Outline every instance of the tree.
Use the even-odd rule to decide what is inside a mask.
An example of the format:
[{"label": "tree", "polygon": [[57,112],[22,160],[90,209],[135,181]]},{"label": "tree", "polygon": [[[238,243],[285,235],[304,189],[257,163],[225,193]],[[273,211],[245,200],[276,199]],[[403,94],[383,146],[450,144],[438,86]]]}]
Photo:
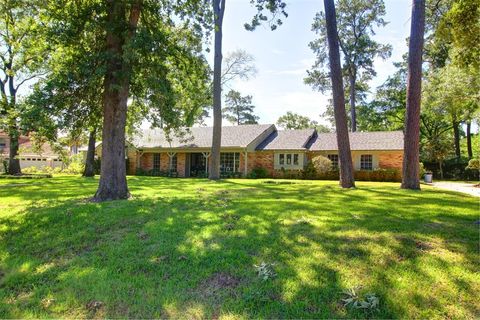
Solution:
[{"label": "tree", "polygon": [[358,126],[360,130],[365,131],[399,130],[403,129],[404,124],[406,97],[406,87],[407,69],[405,63],[394,63],[397,70],[393,75],[389,76],[383,84],[377,88],[373,98],[370,102],[362,104],[358,106]]},{"label": "tree", "polygon": [[350,188],[355,187],[354,179],[353,166],[351,155],[348,130],[347,122],[347,118],[345,110],[345,97],[343,89],[343,83],[339,47],[335,8],[334,0],[324,0],[326,30],[329,53],[328,52],[333,97],[333,101],[335,116],[337,143],[339,151],[340,181],[340,185],[344,188]]},{"label": "tree", "polygon": [[[358,100],[357,81],[361,80],[365,84],[376,74],[374,67],[374,58],[379,57],[385,59],[391,56],[391,45],[383,45],[373,40],[371,36],[375,35],[374,27],[383,27],[388,23],[384,21],[385,9],[383,0],[360,0],[356,1],[344,0],[338,0],[336,9],[338,26],[337,33],[340,48],[343,54],[344,62],[343,75],[347,78],[349,84],[347,88],[350,98],[351,129],[354,133],[357,129],[356,102]],[[327,34],[324,23],[325,13],[321,12],[316,15],[312,28],[319,37],[310,43],[310,47],[315,53],[317,57],[315,64],[304,81],[320,91],[325,91],[331,87],[328,72],[326,72],[328,58],[326,50]],[[368,90],[364,84],[361,89]]]},{"label": "tree", "polygon": [[10,140],[9,161],[8,169],[10,174],[21,174],[21,169],[18,157],[19,147],[19,138],[21,130],[20,121],[22,117],[24,104],[20,101],[19,92],[29,82],[42,74],[41,66],[45,57],[45,47],[47,43],[42,37],[40,30],[40,21],[35,4],[31,1],[11,1],[1,0],[0,5],[0,92],[1,96],[0,105],[0,128],[7,132]]},{"label": "tree", "polygon": [[252,96],[248,95],[242,97],[240,92],[234,90],[230,90],[226,96],[226,103],[227,107],[223,108],[222,112],[225,119],[236,125],[251,124],[257,124],[259,117],[254,114],[254,110],[255,106],[252,103]]},{"label": "tree", "polygon": [[244,50],[239,49],[234,51],[227,53],[223,65],[221,79],[222,86],[228,86],[233,81],[239,79],[244,80],[248,80],[256,75],[257,71],[255,64],[255,58],[250,54]]},{"label": "tree", "polygon": [[[209,179],[216,180],[220,178],[220,159],[221,137],[222,115],[221,96],[222,78],[222,48],[223,26],[223,20],[225,9],[225,0],[213,0],[214,28],[215,33],[214,38],[214,64],[213,87],[213,117],[212,144],[209,165]],[[285,5],[284,0],[252,0],[251,2],[257,9],[257,13],[253,18],[251,24],[245,24],[246,29],[252,31],[262,23],[260,22],[269,20],[263,13],[265,10],[270,12],[274,18],[278,12],[282,13],[286,18]],[[272,30],[274,30],[282,23],[281,19],[277,19],[269,21]]]},{"label": "tree", "polygon": [[[425,99],[428,104],[432,104],[443,110],[450,123],[453,130],[453,142],[456,158],[460,159],[461,155],[460,144],[460,139],[461,123],[469,124],[472,120],[475,112],[478,108],[480,104],[480,74],[474,67],[459,67],[452,63],[447,63],[443,68],[433,69],[427,77],[427,84],[424,91],[426,97]],[[467,134],[467,141],[468,141],[470,134]]]},{"label": "tree", "polygon": [[424,38],[425,18],[425,4],[424,0],[413,0],[411,22],[411,29],[409,43],[408,66],[407,89],[407,94],[404,138],[404,152],[401,187],[404,189],[420,190],[419,173],[419,149],[420,127],[421,93],[422,71],[422,59]]},{"label": "tree", "polygon": [[305,116],[303,116],[299,114],[288,111],[286,114],[278,118],[277,123],[277,124],[280,128],[287,129],[302,129],[315,128],[320,125],[316,122],[317,121],[312,120]]},{"label": "tree", "polygon": [[221,81],[222,65],[222,47],[223,25],[223,20],[225,9],[225,0],[212,0],[214,16],[214,28],[215,32],[214,41],[214,64],[213,87],[213,131],[211,153],[209,164],[209,179],[216,180],[220,178],[220,154],[221,142],[222,120],[221,91],[222,79]]},{"label": "tree", "polygon": [[98,54],[102,59],[100,64],[91,72],[99,72],[102,80],[102,112],[103,116],[101,177],[94,201],[127,198],[129,194],[126,182],[125,147],[126,127],[128,123],[127,109],[134,120],[147,119],[156,126],[162,126],[167,134],[176,133],[180,128],[190,126],[209,100],[208,90],[209,76],[208,65],[202,53],[202,38],[210,11],[204,8],[201,1],[178,1],[162,2],[154,0],[109,0],[100,2],[94,1],[59,1],[49,2],[50,6],[45,13],[50,20],[47,26],[51,26],[53,38],[61,46],[68,47],[71,43],[88,41],[82,36],[89,31],[76,32],[75,26],[91,26],[100,33],[99,38],[103,40],[101,48],[90,54]]}]

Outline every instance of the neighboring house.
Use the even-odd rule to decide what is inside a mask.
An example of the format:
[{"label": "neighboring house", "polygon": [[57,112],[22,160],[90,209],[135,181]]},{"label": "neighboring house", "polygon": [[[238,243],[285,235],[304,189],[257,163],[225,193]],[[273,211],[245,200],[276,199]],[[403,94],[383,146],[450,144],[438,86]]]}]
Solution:
[{"label": "neighboring house", "polygon": [[[303,170],[310,159],[317,155],[324,155],[332,161],[333,166],[338,166],[338,155],[336,137],[335,133],[318,133],[315,129],[297,130],[279,130],[273,125],[243,125],[222,127],[222,134],[220,168],[222,173],[237,173],[245,175],[257,167],[265,168],[271,176],[275,177],[279,170]],[[212,132],[212,127],[190,128],[191,133],[183,139],[174,136],[169,141],[161,129],[146,130],[140,135],[134,137],[127,146],[128,174],[134,174],[139,169],[146,171],[152,170],[177,172],[178,176],[185,177],[202,176],[207,172],[211,146]],[[391,132],[360,132],[350,133],[350,142],[355,170],[372,170],[380,168],[401,169],[403,158],[403,134],[400,130]]]},{"label": "neighboring house", "polygon": [[[19,137],[19,153],[18,157],[20,160],[20,165],[22,169],[33,166],[39,168],[46,166],[54,168],[64,166],[60,156],[54,152],[48,143],[43,144],[39,151],[35,149],[31,140],[28,136],[22,136]],[[0,158],[8,160],[9,156],[10,140],[7,134],[1,131],[0,132]]]}]

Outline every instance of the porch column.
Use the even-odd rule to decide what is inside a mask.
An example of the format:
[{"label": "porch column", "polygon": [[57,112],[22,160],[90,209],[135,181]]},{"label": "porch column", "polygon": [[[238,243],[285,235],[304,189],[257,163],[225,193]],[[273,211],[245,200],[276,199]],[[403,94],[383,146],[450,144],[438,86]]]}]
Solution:
[{"label": "porch column", "polygon": [[167,152],[167,154],[169,158],[169,172],[173,171],[172,170],[172,159],[176,154],[176,152]]},{"label": "porch column", "polygon": [[205,164],[206,172],[208,175],[208,158],[210,157],[211,153],[212,152],[202,152],[203,155],[205,159]]},{"label": "porch column", "polygon": [[245,150],[244,155],[244,173],[245,177],[247,176],[248,172],[248,151]]}]

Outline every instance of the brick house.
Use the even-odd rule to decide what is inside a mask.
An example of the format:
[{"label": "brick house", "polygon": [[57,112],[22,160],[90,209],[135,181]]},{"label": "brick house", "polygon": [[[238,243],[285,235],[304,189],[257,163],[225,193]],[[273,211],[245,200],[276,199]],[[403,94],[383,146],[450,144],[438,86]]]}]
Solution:
[{"label": "brick house", "polygon": [[[338,153],[335,133],[318,133],[315,129],[295,130],[278,130],[273,124],[260,125],[227,126],[222,128],[221,153],[220,168],[222,173],[236,173],[243,176],[249,173],[253,168],[260,167],[265,168],[271,176],[275,176],[278,170],[302,170],[311,158],[317,155],[323,155],[329,158],[334,166],[338,166]],[[146,171],[152,170],[176,172],[180,177],[192,177],[204,175],[207,171],[211,145],[212,131],[211,127],[190,128],[190,133],[181,138],[177,137],[167,138],[161,129],[145,130],[139,135],[130,140],[127,146],[128,174],[134,174],[140,169]],[[400,130],[391,132],[360,132],[350,133],[350,142],[355,170],[372,170],[381,168],[396,169],[401,169],[403,158],[403,134]]]}]

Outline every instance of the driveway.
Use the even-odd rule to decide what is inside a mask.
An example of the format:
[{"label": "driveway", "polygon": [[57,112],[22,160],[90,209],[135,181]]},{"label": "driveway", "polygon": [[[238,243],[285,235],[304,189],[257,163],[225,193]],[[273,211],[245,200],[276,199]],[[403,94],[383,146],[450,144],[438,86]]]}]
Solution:
[{"label": "driveway", "polygon": [[468,194],[476,197],[480,197],[480,188],[478,187],[474,187],[474,184],[470,183],[452,182],[435,182],[431,185],[434,187],[447,190],[460,192]]}]

